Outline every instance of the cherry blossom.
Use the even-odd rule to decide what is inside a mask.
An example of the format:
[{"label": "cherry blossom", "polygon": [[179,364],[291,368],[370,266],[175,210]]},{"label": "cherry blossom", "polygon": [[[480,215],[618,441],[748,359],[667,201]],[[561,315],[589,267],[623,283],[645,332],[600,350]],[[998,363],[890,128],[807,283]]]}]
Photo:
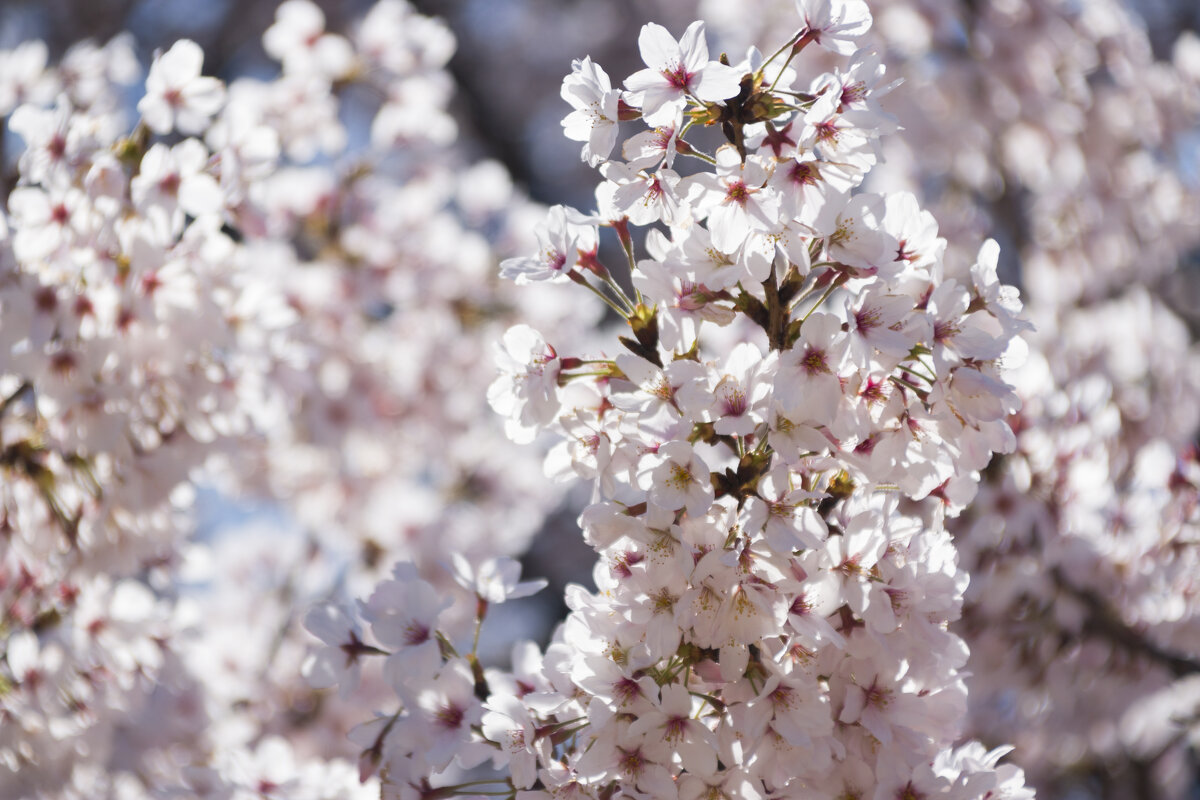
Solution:
[{"label": "cherry blossom", "polygon": [[641,109],[646,122],[652,125],[672,124],[688,102],[689,96],[708,102],[724,100],[737,94],[742,75],[732,67],[708,60],[708,49],[703,22],[698,21],[691,24],[677,42],[663,26],[651,22],[643,27],[638,42],[641,56],[647,68],[628,77],[624,84],[633,95],[630,104]]},{"label": "cherry blossom", "polygon": [[586,57],[572,63],[572,74],[564,79],[561,91],[562,96],[575,110],[562,120],[565,136],[571,140],[587,142],[582,154],[583,160],[594,166],[607,158],[616,142],[618,127],[620,92],[613,90],[608,76],[601,67]]},{"label": "cherry blossom", "polygon": [[[1016,771],[972,750],[957,761],[951,749],[966,711],[966,646],[948,627],[959,615],[966,583],[943,519],[960,512],[989,455],[1014,445],[1005,421],[1018,405],[1000,359],[1023,328],[1011,290],[990,287],[991,247],[980,258],[986,294],[1007,299],[991,311],[943,271],[941,246],[928,247],[935,263],[913,266],[886,225],[886,196],[848,193],[856,182],[828,169],[839,188],[805,195],[802,202],[833,209],[786,208],[770,177],[797,157],[798,143],[767,142],[714,97],[659,85],[649,45],[667,34],[649,25],[641,36],[648,70],[626,82],[650,126],[685,114],[721,127],[729,142],[710,157],[674,133],[676,157],[704,162],[666,212],[640,203],[662,175],[661,193],[675,184],[663,167],[597,161],[602,177],[595,216],[557,206],[540,237],[544,255],[502,264],[501,274],[523,284],[564,274],[602,299],[628,326],[615,356],[604,346],[585,356],[563,355],[528,328],[510,330],[493,405],[507,417],[511,435],[526,441],[539,432],[565,440],[549,461],[555,474],[575,474],[592,483],[592,502],[579,517],[584,539],[596,549],[595,592],[571,586],[565,599],[570,611],[529,679],[475,672],[474,689],[489,710],[475,735],[424,740],[411,728],[429,701],[369,723],[356,739],[390,786],[454,792],[446,764],[471,765],[484,754],[512,769],[493,783],[528,789],[527,797],[590,795],[597,792],[688,797],[735,787],[742,797],[788,796],[847,785],[894,793],[948,793],[960,779],[963,796],[1028,796]],[[465,677],[476,656],[477,638],[466,656],[448,641],[433,675],[389,673],[397,698],[437,694],[440,711],[458,720],[471,709]],[[823,113],[833,125],[870,107],[881,82],[856,79],[843,109],[847,82],[814,80],[813,97],[838,96]],[[814,148],[811,160],[822,165],[873,149],[890,124],[880,115],[860,120],[865,132],[846,147]],[[746,106],[783,126],[807,112],[789,108],[751,71]],[[604,265],[597,238],[611,228],[632,271],[632,297]],[[459,582],[476,594],[476,629],[486,622],[485,592],[466,574]],[[703,62],[697,22],[677,49]],[[788,45],[802,51],[815,11]],[[639,244],[630,228],[665,225]],[[839,221],[818,230],[795,217]],[[577,246],[571,225],[586,226],[587,239]],[[855,168],[865,173],[875,158],[861,157]],[[643,159],[641,143],[620,152]]]},{"label": "cherry blossom", "polygon": [[199,46],[188,40],[181,40],[156,59],[146,79],[146,94],[138,104],[138,109],[148,127],[156,133],[165,134],[177,129],[183,133],[195,134],[204,129],[208,121],[223,105],[225,98],[224,87],[216,78],[202,76],[203,53]]},{"label": "cherry blossom", "polygon": [[872,23],[871,14],[864,0],[796,0],[795,5],[806,26],[804,34],[820,45],[838,54],[849,55],[857,50],[857,39],[867,33]]},{"label": "cherry blossom", "polygon": [[[1182,265],[1197,241],[1189,147],[1200,102],[1195,37],[1157,43],[1114,1],[942,5],[900,0],[870,12],[861,0],[712,2],[679,41],[657,24],[641,30],[642,69],[617,89],[591,57],[575,61],[561,85],[563,131],[598,174],[593,212],[532,204],[499,162],[467,162],[472,130],[452,113],[451,30],[400,0],[383,0],[341,31],[309,0],[288,0],[262,40],[273,67],[223,82],[203,75],[204,53],[185,40],[152,59],[143,93],[131,38],[53,49],[34,41],[0,53],[0,112],[9,117],[12,178],[0,224],[0,462],[0,794],[22,797],[580,797],[1024,798],[1095,793],[1183,798],[1192,787],[1196,718],[1197,361]],[[591,588],[568,586],[565,616],[545,645],[507,642],[543,581],[520,581],[520,561],[539,527],[577,513],[579,538],[596,551]],[[234,525],[205,511],[239,502],[265,521]],[[544,119],[527,88],[509,113]],[[709,61],[711,32],[735,58]]]}]

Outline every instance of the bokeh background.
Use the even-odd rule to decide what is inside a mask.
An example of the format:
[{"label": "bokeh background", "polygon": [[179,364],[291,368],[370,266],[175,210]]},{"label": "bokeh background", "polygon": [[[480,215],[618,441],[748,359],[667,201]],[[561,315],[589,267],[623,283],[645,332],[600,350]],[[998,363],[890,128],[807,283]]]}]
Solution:
[{"label": "bokeh background", "polygon": [[[1200,4],[1193,0],[961,0],[870,3],[879,21],[876,45],[904,82],[886,103],[906,129],[888,149],[876,186],[912,189],[935,211],[953,252],[972,254],[988,235],[1002,243],[1002,278],[1022,289],[1051,338],[1066,309],[1097,309],[1135,294],[1145,314],[1121,322],[1140,335],[1157,324],[1182,352],[1194,352],[1200,324],[1200,104]],[[534,202],[589,208],[596,174],[579,161],[578,145],[563,138],[559,124],[567,109],[557,91],[574,58],[589,55],[618,80],[642,67],[635,43],[641,24],[652,19],[677,32],[698,16],[713,18],[709,34],[734,54],[753,44],[768,45],[791,2],[695,0],[410,0],[420,12],[445,19],[458,42],[447,69],[455,84],[450,110],[458,124],[464,161],[495,160]],[[205,51],[205,72],[227,80],[276,74],[260,43],[278,4],[268,0],[6,0],[0,3],[0,50],[34,38],[46,41],[53,61],[80,39],[104,41],[127,31],[143,64],[181,37],[195,40]],[[506,662],[508,642],[521,635],[545,642],[563,611],[562,588],[571,582],[590,584],[594,553],[579,540],[574,518],[585,497],[576,493],[552,512],[523,559],[526,574],[548,577],[552,586],[538,597],[505,606],[486,651],[496,663]],[[1140,395],[1123,400],[1124,422],[1139,441],[1164,439],[1180,449],[1196,442],[1196,359],[1145,367],[1146,351],[1135,348],[1123,356],[1115,344],[1115,373],[1136,373]],[[1173,749],[1166,768],[1146,753],[1108,764],[1091,762],[1069,773],[1040,773],[1044,797],[1158,797],[1168,786],[1172,796],[1200,798],[1196,749]],[[293,519],[275,504],[214,487],[202,494],[197,536],[222,548],[242,548],[247,528],[258,530],[263,551],[304,550]],[[370,2],[320,0],[330,30],[344,30],[370,8]],[[367,137],[352,91],[344,99],[342,117],[351,142]],[[1178,393],[1179,415],[1157,416],[1156,391]],[[1104,315],[1071,323],[1100,338]],[[1052,727],[1019,745],[1036,748],[1058,734]],[[999,714],[1016,701],[999,696],[986,713]],[[287,591],[267,575],[263,593]],[[971,625],[997,624],[983,613]],[[1171,384],[1155,371],[1175,373]],[[351,547],[347,560],[363,557]]]}]

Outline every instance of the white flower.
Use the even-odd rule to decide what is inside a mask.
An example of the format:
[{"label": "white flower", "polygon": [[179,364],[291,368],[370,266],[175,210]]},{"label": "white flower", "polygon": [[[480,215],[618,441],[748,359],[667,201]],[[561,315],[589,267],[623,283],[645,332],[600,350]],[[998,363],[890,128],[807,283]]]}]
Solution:
[{"label": "white flower", "polygon": [[807,34],[818,44],[840,55],[850,55],[858,48],[854,41],[868,32],[872,22],[870,11],[865,0],[796,0],[796,8],[804,20]]},{"label": "white flower", "polygon": [[197,44],[189,40],[179,40],[168,51],[155,59],[146,81],[146,95],[138,102],[138,110],[147,126],[155,133],[166,134],[174,130],[190,134],[200,133],[224,103],[225,91],[221,81],[211,77],[202,77],[203,52]]},{"label": "white flower", "polygon": [[652,710],[644,711],[632,725],[630,730],[643,733],[655,741],[663,741],[678,754],[681,764],[686,771],[711,776],[717,768],[717,743],[714,736],[701,720],[693,717],[700,703],[690,695],[686,687],[680,684],[671,684],[661,688],[661,701],[654,704]]},{"label": "white flower", "polygon": [[651,173],[617,162],[609,162],[602,171],[608,180],[599,187],[597,193],[599,212],[606,217],[616,219],[626,215],[632,224],[642,226],[651,224],[660,220],[669,225],[681,223],[686,217],[686,212],[681,219],[680,210],[681,204],[677,189],[681,180],[679,175],[672,170],[663,168]]},{"label": "white flower", "polygon": [[[537,779],[537,753],[535,749],[536,727],[528,710],[522,702],[515,697],[505,694],[493,694],[484,705],[485,710],[481,723],[484,738],[500,745],[500,751],[493,759],[494,765],[499,766],[506,762],[510,770],[514,786],[522,790],[531,786]],[[544,756],[549,760],[548,750]]]},{"label": "white flower", "polygon": [[380,650],[364,643],[358,624],[337,607],[331,604],[325,604],[312,608],[304,618],[304,627],[327,646],[308,656],[302,666],[301,672],[314,688],[326,688],[338,685],[340,697],[346,698],[358,687],[361,671],[360,659],[365,655],[384,653]]},{"label": "white flower", "polygon": [[626,140],[622,146],[622,154],[632,167],[644,169],[660,165],[671,168],[677,154],[677,142],[678,124],[669,124],[639,133]]},{"label": "white flower", "polygon": [[811,151],[803,151],[794,159],[776,164],[768,184],[780,195],[782,213],[797,220],[818,235],[828,235],[835,231],[837,213],[845,204],[847,194],[861,179],[861,172],[835,161],[831,162],[821,160]]},{"label": "white flower", "polygon": [[402,562],[395,566],[392,578],[381,582],[366,602],[360,604],[363,617],[369,624],[376,640],[395,651],[386,662],[385,675],[393,686],[402,687],[431,676],[441,663],[436,635],[441,615],[450,604],[448,598],[440,597],[429,583],[419,578],[415,567],[410,563]]},{"label": "white flower", "polygon": [[475,566],[469,560],[459,553],[451,553],[452,574],[459,585],[471,591],[479,598],[491,604],[498,604],[511,600],[530,596],[548,585],[548,580],[542,579],[520,582],[521,567],[520,562],[508,557],[500,557],[487,559]]},{"label": "white flower", "polygon": [[687,441],[670,441],[658,447],[655,466],[645,473],[642,484],[647,488],[651,501],[668,509],[685,509],[690,516],[703,516],[713,502],[714,492],[710,479],[710,469]]},{"label": "white flower", "polygon": [[811,421],[820,424],[830,424],[836,415],[843,398],[841,380],[850,344],[848,335],[842,330],[842,321],[835,315],[823,312],[815,312],[801,326],[800,338],[792,349],[782,356],[775,382],[775,397],[783,406],[784,414],[794,422]]},{"label": "white flower", "polygon": [[885,294],[881,291],[865,291],[856,299],[847,296],[843,313],[846,318],[850,337],[850,356],[862,369],[869,369],[877,352],[889,358],[887,363],[894,363],[908,354],[917,342],[917,336],[904,330],[902,324],[914,310],[911,297]]},{"label": "white flower", "polygon": [[713,402],[710,412],[714,422],[714,430],[717,434],[744,437],[754,433],[765,420],[765,402],[769,395],[777,364],[777,354],[771,353],[764,357],[758,346],[744,341],[735,347],[724,364],[721,376],[712,390]]},{"label": "white flower", "polygon": [[530,442],[539,429],[553,421],[559,410],[557,386],[561,362],[553,348],[544,341],[539,332],[524,324],[511,327],[504,335],[502,343],[496,346],[496,361],[502,372],[488,388],[487,397],[492,409],[506,418],[506,428],[511,439],[519,443]]},{"label": "white flower", "polygon": [[881,223],[884,212],[884,196],[869,194],[858,194],[850,199],[837,215],[837,228],[828,239],[830,257],[848,265],[866,270],[878,270],[881,265],[891,265],[896,258],[891,238],[882,230]]},{"label": "white flower", "polygon": [[769,546],[779,552],[789,553],[800,548],[819,548],[828,535],[825,524],[816,511],[813,502],[821,496],[810,491],[793,488],[788,470],[785,465],[779,465],[760,480],[756,495],[747,499],[746,529],[750,532],[761,530]]},{"label": "white flower", "polygon": [[313,72],[329,79],[337,79],[345,76],[354,66],[354,53],[348,41],[339,35],[326,33],[324,15],[320,8],[307,0],[287,0],[276,9],[275,23],[263,34],[263,48],[270,56],[282,62],[286,72],[293,73]]},{"label": "white flower", "polygon": [[502,277],[514,280],[519,284],[556,279],[565,279],[583,257],[594,253],[597,247],[597,232],[594,224],[584,224],[582,214],[563,206],[554,206],[550,210],[545,221],[536,231],[540,249],[537,255],[530,257],[518,257],[507,259],[500,264]]},{"label": "white flower", "polygon": [[618,115],[620,92],[612,89],[610,78],[602,68],[587,57],[572,62],[572,74],[565,77],[561,89],[561,96],[575,109],[561,121],[567,139],[585,142],[582,152],[582,159],[594,167],[607,158],[616,142],[618,130]]},{"label": "white flower", "polygon": [[195,139],[187,139],[173,147],[155,143],[142,159],[138,175],[131,180],[131,191],[134,203],[149,214],[159,209],[174,217],[173,227],[177,229],[182,226],[182,214],[174,214],[177,210],[196,217],[220,213],[224,203],[224,198],[216,179],[207,172],[209,153],[202,143]]},{"label": "white flower", "polygon": [[750,156],[743,162],[734,146],[726,145],[717,151],[717,174],[702,173],[692,178],[689,199],[695,206],[697,216],[707,215],[713,245],[723,252],[732,253],[744,243],[752,230],[771,232],[784,226],[779,214],[780,199],[773,189],[764,186],[768,173],[758,156]]},{"label": "white flower", "polygon": [[628,77],[624,85],[633,94],[631,104],[641,108],[646,122],[652,126],[672,124],[691,97],[706,102],[715,102],[735,96],[740,90],[741,72],[731,67],[709,61],[704,22],[696,21],[689,26],[679,41],[675,40],[665,28],[654,23],[646,23],[639,36],[639,49],[646,68]]},{"label": "white flower", "polygon": [[658,325],[661,345],[677,352],[685,352],[694,344],[701,320],[723,325],[734,321],[735,311],[727,305],[718,302],[717,293],[675,265],[652,260],[640,261],[632,283],[647,298],[659,304]]},{"label": "white flower", "polygon": [[[433,681],[415,685],[415,706],[420,710],[420,726],[414,726],[412,732],[417,740],[417,751],[436,769],[444,768],[455,756],[464,754],[471,737],[472,727],[480,723],[484,708],[475,694],[475,681],[471,668],[465,660],[456,658],[448,661]],[[477,748],[474,764],[490,753],[479,752],[484,748]]]}]

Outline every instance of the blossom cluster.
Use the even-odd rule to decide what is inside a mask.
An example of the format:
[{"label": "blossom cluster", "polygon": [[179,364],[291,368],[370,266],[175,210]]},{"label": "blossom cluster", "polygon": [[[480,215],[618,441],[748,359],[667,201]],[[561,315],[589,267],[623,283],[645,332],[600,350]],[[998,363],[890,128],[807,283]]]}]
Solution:
[{"label": "blossom cluster", "polygon": [[[502,372],[488,393],[515,441],[557,435],[546,470],[591,482],[593,500],[579,517],[584,539],[597,551],[596,590],[568,589],[570,613],[543,654],[531,644],[517,645],[511,674],[488,670],[442,623],[450,601],[437,601],[411,566],[402,565],[351,615],[323,606],[308,621],[326,643],[310,668],[317,680],[353,685],[360,658],[381,656],[396,703],[351,735],[364,748],[360,768],[382,777],[385,796],[412,797],[498,791],[523,797],[1031,797],[1019,770],[996,763],[1007,750],[955,745],[966,710],[965,645],[947,626],[959,617],[966,578],[943,520],[968,504],[993,453],[1011,451],[1016,439],[1006,420],[1020,405],[1000,368],[1021,355],[1021,303],[996,277],[997,245],[987,242],[962,282],[947,276],[937,225],[911,195],[858,192],[894,122],[878,102],[891,87],[877,58],[853,45],[872,22],[864,3],[799,0],[798,31],[768,58],[752,50],[741,63],[710,59],[702,21],[691,24],[678,40],[659,25],[644,26],[638,44],[645,66],[616,89],[602,66],[582,58],[563,83],[562,96],[574,109],[562,125],[601,174],[594,214],[556,206],[538,231],[538,253],[506,260],[500,271],[520,284],[574,283],[596,294],[629,325],[619,351],[573,356],[528,324],[509,328],[497,350]],[[459,579],[474,590],[478,626],[492,604],[522,591],[511,566],[489,567],[504,580]],[[804,78],[792,61],[813,44],[850,58],[830,72]],[[628,273],[606,267],[599,239],[610,229],[627,259]],[[488,760],[505,770],[499,778],[455,784],[456,774]],[[621,122],[640,119],[653,127],[624,140],[614,160]],[[720,130],[726,142],[710,154],[698,143],[705,128]]]},{"label": "blossom cluster", "polygon": [[[306,642],[295,607],[379,576],[382,553],[426,563],[448,546],[482,557],[521,551],[562,494],[538,475],[538,452],[510,445],[485,402],[487,346],[513,318],[534,319],[573,342],[597,315],[555,295],[506,292],[493,272],[499,254],[530,245],[523,232],[537,210],[495,163],[468,164],[457,149],[446,63],[455,45],[444,25],[395,0],[378,3],[348,36],[326,30],[320,9],[304,0],[282,4],[262,43],[282,67],[276,78],[223,81],[206,73],[202,49],[186,39],[155,55],[136,106],[128,98],[141,73],[129,39],[78,45],[52,66],[40,42],[5,53],[0,112],[24,146],[11,164],[17,179],[0,222],[0,371],[4,533],[0,544],[0,795],[19,797],[239,796],[284,791],[307,798],[371,794],[344,760],[346,720],[307,686],[300,673]],[[283,524],[253,524],[195,540],[196,490],[268,498]],[[343,114],[369,114],[370,136],[358,145],[346,134]]]},{"label": "blossom cluster", "polygon": [[[131,133],[122,124],[119,89],[137,76],[128,41],[117,40],[104,47],[81,45],[67,54],[60,69],[22,71],[30,86],[14,88],[14,96],[31,100],[10,110],[9,128],[26,142],[18,163],[22,182],[8,196],[0,259],[3,408],[3,510],[6,534],[0,544],[5,663],[0,758],[20,793],[69,776],[80,752],[103,762],[115,748],[113,729],[141,707],[169,657],[161,649],[176,626],[170,604],[151,590],[171,568],[181,524],[177,509],[186,501],[188,477],[244,427],[221,350],[232,347],[237,335],[226,320],[239,294],[225,263],[232,243],[221,231],[222,191],[208,167],[210,151],[198,140],[148,146],[146,126]],[[144,104],[154,117],[172,81],[190,81],[199,90],[178,100],[178,111],[206,119],[216,112],[223,90],[200,76],[199,53],[180,46],[154,68]],[[45,60],[44,48],[25,47],[21,58]],[[164,133],[175,124],[158,114]]]},{"label": "blossom cluster", "polygon": [[[495,75],[465,117],[450,114],[451,91],[477,47],[449,74],[454,35],[401,0],[382,0],[346,31],[332,30],[311,0],[285,0],[260,41],[277,68],[228,77],[190,40],[163,47],[143,71],[128,37],[71,47],[56,64],[40,41],[0,52],[4,193],[0,246],[0,797],[38,798],[594,797],[1015,798],[1088,795],[1182,798],[1194,790],[1199,728],[1200,363],[1182,263],[1200,240],[1193,152],[1200,99],[1200,40],[1187,33],[1157,52],[1120,0],[961,2],[825,0],[661,3],[669,28],[646,24],[636,41],[642,64],[617,84],[592,57],[577,60],[561,86],[562,131],[600,176],[592,211],[530,203],[503,165],[468,158],[472,121],[500,140],[505,122],[544,117],[528,87]],[[500,670],[490,644],[545,582],[520,580],[519,557],[573,485],[584,485],[578,531],[597,555],[592,588],[567,588],[568,615],[545,648],[520,640]],[[541,61],[634,30],[587,3],[538,55]],[[550,8],[537,0],[477,15],[495,22]],[[534,176],[557,168],[539,140]]]},{"label": "blossom cluster", "polygon": [[[1064,766],[1082,763],[1141,763],[1165,797],[1186,793],[1193,774],[1186,756],[1197,724],[1196,674],[1200,672],[1200,653],[1195,644],[1200,615],[1196,599],[1200,534],[1200,476],[1193,436],[1200,420],[1200,355],[1176,317],[1142,290],[1103,304],[1060,312],[1067,344],[1038,348],[1013,379],[1025,403],[1014,424],[1019,428],[1016,452],[999,462],[956,534],[968,564],[975,565],[962,628],[981,664],[971,686],[976,703],[971,725],[983,735],[1011,734],[1019,746],[1037,750],[1047,782]],[[1018,730],[1011,715],[998,713],[1019,692]],[[1071,689],[1082,681],[1094,688],[1086,697]]]},{"label": "blossom cluster", "polygon": [[[1041,790],[1062,795],[1103,785],[1105,796],[1184,797],[1195,784],[1196,701],[1191,693],[1200,657],[1196,644],[1195,565],[1200,498],[1194,476],[1198,350],[1180,315],[1190,315],[1188,256],[1200,241],[1200,186],[1189,169],[1200,90],[1197,38],[1185,31],[1158,57],[1140,21],[1121,3],[1024,0],[1006,4],[896,2],[879,13],[871,35],[885,62],[904,78],[912,96],[895,110],[908,135],[884,142],[889,183],[917,187],[959,248],[987,232],[1012,245],[1027,305],[1039,331],[1029,337],[1032,358],[1011,378],[1024,405],[1012,424],[1018,431],[1016,455],[996,462],[971,513],[952,526],[972,581],[960,631],[971,645],[971,732],[984,739],[1017,742],[1017,758]],[[767,41],[792,4],[767,0],[731,12],[726,3],[703,3],[718,36],[732,42]]]}]

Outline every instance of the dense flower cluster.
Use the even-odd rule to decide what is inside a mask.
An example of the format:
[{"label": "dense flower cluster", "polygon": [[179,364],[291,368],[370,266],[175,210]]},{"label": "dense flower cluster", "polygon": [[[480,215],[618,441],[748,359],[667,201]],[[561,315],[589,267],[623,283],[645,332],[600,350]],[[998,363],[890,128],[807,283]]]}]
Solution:
[{"label": "dense flower cluster", "polygon": [[[306,640],[295,608],[378,575],[382,553],[428,564],[448,546],[476,557],[521,551],[561,495],[538,475],[539,453],[510,445],[485,402],[489,345],[513,318],[534,320],[573,342],[597,315],[560,297],[505,291],[495,274],[496,253],[527,246],[525,220],[541,212],[516,193],[502,167],[488,162],[466,167],[455,148],[445,64],[455,45],[445,26],[393,0],[377,4],[349,37],[328,31],[316,5],[296,0],[282,4],[263,46],[283,67],[275,79],[224,82],[205,74],[203,52],[184,40],[155,56],[131,126],[126,90],[140,78],[129,41],[77,46],[53,67],[39,42],[6,53],[1,112],[23,144],[0,230],[0,371],[4,532],[0,545],[0,794],[7,796],[178,796],[226,796],[283,786],[296,796],[344,797],[361,790],[352,767],[333,762],[301,767],[292,749],[336,756],[347,751],[342,708],[324,711],[300,675]],[[190,541],[196,484],[277,498],[288,532],[254,523],[210,541]],[[370,140],[353,146],[340,116],[369,114]]]},{"label": "dense flower cluster", "polygon": [[[557,206],[539,231],[539,252],[503,262],[502,273],[519,283],[572,282],[592,290],[629,323],[620,354],[567,355],[530,325],[511,327],[500,346],[501,373],[488,394],[518,440],[548,429],[562,438],[547,462],[550,471],[591,480],[594,500],[579,517],[584,537],[597,550],[596,591],[568,590],[570,613],[545,652],[519,645],[512,673],[489,672],[441,626],[447,606],[404,564],[361,605],[361,620],[322,608],[309,622],[329,647],[316,655],[322,680],[354,681],[355,653],[383,655],[398,707],[355,730],[365,772],[381,774],[386,797],[474,792],[450,776],[487,760],[508,768],[497,787],[521,797],[1029,797],[1020,772],[976,744],[953,750],[966,709],[964,642],[946,628],[958,616],[966,581],[941,520],[968,503],[991,456],[1015,444],[1006,420],[1019,404],[999,372],[1002,359],[1018,357],[1023,323],[1016,294],[996,279],[997,246],[987,243],[963,283],[945,276],[936,224],[911,195],[854,192],[877,159],[879,138],[895,127],[877,99],[890,88],[877,59],[861,51],[830,73],[803,79],[791,62],[811,44],[847,54],[870,22],[864,3],[803,2],[799,31],[768,59],[752,51],[741,64],[710,60],[702,22],[691,24],[680,39],[651,23],[638,40],[645,67],[616,90],[602,67],[584,58],[563,83],[563,97],[575,108],[563,125],[603,175],[594,215]],[[598,255],[601,230],[612,230],[628,259],[631,294]],[[474,584],[480,625],[490,605],[522,590],[512,575],[491,593]],[[704,127],[717,127],[728,141],[710,155],[685,136]],[[641,118],[656,127],[625,140],[614,161],[620,121]],[[685,158],[702,165],[693,175],[676,172]],[[641,259],[634,226],[649,226]]]},{"label": "dense flower cluster", "polygon": [[[1194,476],[1200,390],[1196,343],[1176,313],[1189,310],[1188,276],[1181,266],[1200,241],[1200,187],[1190,169],[1200,97],[1200,48],[1193,33],[1180,35],[1166,59],[1155,59],[1145,30],[1120,3],[1025,0],[1002,4],[897,2],[880,12],[871,36],[886,62],[904,77],[910,96],[895,109],[908,134],[885,141],[889,182],[918,187],[959,247],[986,233],[1003,236],[1018,255],[1023,292],[1039,332],[1029,337],[1033,357],[1012,379],[1021,398],[1017,453],[994,466],[972,512],[952,527],[972,581],[961,631],[971,645],[972,732],[986,740],[1016,742],[1020,762],[1039,786],[1065,795],[1083,784],[1105,796],[1183,797],[1196,786],[1196,728],[1200,713],[1193,689],[1200,666],[1195,566],[1200,535],[1200,490]],[[792,11],[790,2],[764,0],[736,10],[717,1],[702,4],[718,33],[735,42],[764,41]]]},{"label": "dense flower cluster", "polygon": [[[313,532],[332,531],[331,546],[349,532],[364,550],[428,562],[450,550],[489,555],[520,553],[558,499],[537,476],[537,452],[511,446],[485,406],[491,343],[502,334],[507,319],[530,319],[575,338],[599,317],[551,290],[531,297],[509,291],[496,279],[494,245],[505,250],[528,246],[528,220],[543,212],[520,196],[501,167],[490,162],[467,166],[447,145],[456,130],[446,111],[450,86],[443,68],[453,49],[453,39],[440,22],[413,14],[400,4],[377,5],[363,21],[353,43],[327,33],[307,48],[354,56],[350,66],[337,59],[332,77],[355,81],[387,98],[374,114],[369,145],[332,167],[317,163],[282,170],[261,184],[265,202],[250,211],[246,246],[269,277],[260,277],[298,317],[294,357],[271,362],[263,390],[271,404],[261,423],[271,439],[264,473],[272,495],[295,499],[299,522]],[[298,6],[286,3],[266,39],[269,51],[293,40],[308,44],[318,32]],[[314,62],[294,54],[284,59],[283,83],[313,80]],[[254,97],[270,91],[284,103],[286,91],[241,80],[230,89]],[[269,115],[264,124],[288,130]],[[285,140],[285,151],[300,146]]]},{"label": "dense flower cluster", "polygon": [[[69,52],[58,70],[29,70],[30,91],[19,87],[15,96],[46,100],[2,109],[26,145],[19,162],[22,183],[9,194],[0,267],[3,406],[3,537],[0,548],[5,633],[0,760],[20,793],[68,778],[81,752],[100,762],[112,756],[114,727],[140,708],[168,658],[161,648],[174,628],[171,609],[138,576],[160,585],[175,556],[186,477],[245,427],[222,351],[237,346],[227,313],[240,296],[227,263],[233,244],[221,231],[222,192],[207,166],[210,151],[198,140],[147,146],[144,127],[128,135],[118,104],[120,85],[136,77],[136,60],[120,39],[103,48],[84,45]],[[218,108],[189,93],[178,104],[206,122]],[[152,84],[172,69],[170,58],[151,72]],[[199,56],[182,45],[171,57]],[[196,62],[194,82],[206,87]]]},{"label": "dense flower cluster", "polygon": [[[1185,33],[1158,55],[1120,0],[968,2],[829,0],[664,1],[636,38],[640,63],[621,81],[585,56],[561,83],[562,132],[600,179],[592,212],[528,202],[504,166],[466,159],[449,99],[476,47],[449,73],[454,35],[401,0],[382,0],[342,32],[309,0],[285,0],[261,40],[270,68],[228,77],[190,40],[164,46],[143,69],[128,38],[74,45],[54,64],[41,41],[0,52],[0,118],[5,119],[0,252],[0,796],[20,798],[442,798],[925,798],[1186,797],[1196,784],[1200,729],[1200,362],[1181,263],[1200,241],[1194,146],[1200,99],[1200,39]],[[574,484],[583,541],[595,550],[594,589],[567,588],[568,614],[545,647],[518,640],[501,670],[493,643],[544,582],[520,580],[520,556]],[[592,3],[566,13],[537,0],[464,10],[479,25],[520,26],[545,61],[627,39],[639,24]],[[465,120],[496,140],[545,116],[528,85],[469,84]],[[500,150],[522,178],[563,169],[535,131],[536,159]]]},{"label": "dense flower cluster", "polygon": [[[1187,763],[1200,708],[1195,692],[1200,660],[1196,639],[1200,618],[1196,589],[1200,566],[1200,464],[1190,438],[1200,422],[1200,356],[1178,318],[1144,292],[1134,291],[1117,300],[1060,314],[1067,342],[1039,348],[1014,378],[1025,403],[1014,424],[1019,428],[1017,451],[997,465],[956,535],[974,572],[962,629],[981,663],[970,686],[976,703],[971,724],[984,736],[1006,735],[1038,754],[1045,774],[1076,764],[1129,781],[1128,769],[1142,769],[1166,797],[1187,793],[1194,772]],[[1085,697],[1073,690],[1083,680],[1093,689]]]}]

